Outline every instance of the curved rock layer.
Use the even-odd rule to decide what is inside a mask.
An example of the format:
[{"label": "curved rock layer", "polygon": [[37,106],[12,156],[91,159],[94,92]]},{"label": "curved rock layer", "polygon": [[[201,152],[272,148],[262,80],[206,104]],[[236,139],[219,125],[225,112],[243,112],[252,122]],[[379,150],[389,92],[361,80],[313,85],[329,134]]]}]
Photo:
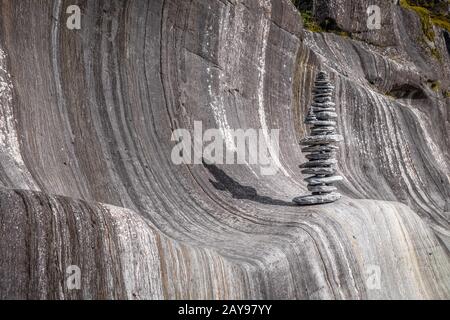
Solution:
[{"label": "curved rock layer", "polygon": [[[303,29],[297,9],[287,0],[197,1],[155,0],[149,1],[0,0],[0,298],[65,299],[113,298],[304,299],[433,299],[450,298],[449,214],[446,210],[449,188],[448,98],[427,86],[428,80],[439,81],[442,88],[449,85],[449,60],[443,36],[437,43],[442,60],[433,59],[417,42],[416,34],[421,32],[419,18],[400,7],[380,4],[393,26],[358,36],[374,45],[329,33],[311,33]],[[328,72],[336,86],[338,131],[345,139],[338,154],[340,175],[346,178],[338,184],[344,198],[333,204],[311,207],[294,207],[291,199],[308,191],[297,164],[307,162],[298,143],[307,134],[303,121],[309,106],[314,79],[320,67]],[[264,176],[257,165],[175,165],[171,160],[173,129],[185,128],[192,132],[195,121],[202,121],[204,129],[217,127],[224,133],[227,147],[232,147],[226,128],[260,129],[266,139],[271,129],[280,129],[280,155],[272,154],[271,163],[279,167],[278,175]],[[82,30],[68,30],[66,8],[77,3],[82,11]],[[81,269],[81,290],[68,290],[66,269],[73,264]],[[349,12],[359,12],[356,7],[342,6]]]}]

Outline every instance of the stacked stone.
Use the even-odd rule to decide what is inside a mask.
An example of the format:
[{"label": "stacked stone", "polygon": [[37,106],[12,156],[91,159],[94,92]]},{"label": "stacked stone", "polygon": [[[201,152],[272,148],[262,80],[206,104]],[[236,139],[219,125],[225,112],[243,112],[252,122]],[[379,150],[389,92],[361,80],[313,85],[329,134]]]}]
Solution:
[{"label": "stacked stone", "polygon": [[334,103],[332,101],[332,97],[334,89],[325,72],[319,72],[315,82],[315,86],[313,92],[314,97],[312,105],[305,120],[306,124],[311,125],[311,134],[301,141],[301,145],[303,145],[302,151],[309,154],[305,156],[309,161],[299,166],[303,174],[312,176],[305,179],[308,183],[308,190],[311,191],[312,195],[297,197],[293,201],[300,205],[307,205],[329,203],[336,201],[341,197],[333,183],[342,180],[341,176],[336,175],[337,167],[336,152],[338,148],[335,143],[343,140],[342,136],[336,133],[336,122],[337,116]]}]

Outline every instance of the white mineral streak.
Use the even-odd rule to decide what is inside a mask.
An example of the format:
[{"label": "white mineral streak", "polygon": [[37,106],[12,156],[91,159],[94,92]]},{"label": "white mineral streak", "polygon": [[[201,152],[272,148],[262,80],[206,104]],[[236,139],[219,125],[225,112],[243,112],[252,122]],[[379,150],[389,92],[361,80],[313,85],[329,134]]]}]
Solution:
[{"label": "white mineral streak", "polygon": [[417,122],[426,141],[426,146],[430,151],[432,155],[436,161],[443,170],[443,174],[445,175],[448,180],[450,172],[449,169],[449,165],[444,158],[442,151],[438,145],[434,141],[430,135],[429,131],[427,130],[432,124],[427,122],[424,113],[418,109],[417,109],[412,106],[408,106],[413,113]]},{"label": "white mineral streak", "polygon": [[[214,117],[224,139],[227,149],[234,152],[236,148],[231,131],[231,127],[228,122],[224,99],[223,95],[224,85],[222,78],[223,76],[217,77],[217,73],[223,75],[223,71],[215,67],[215,73],[212,72],[212,67],[208,66],[206,70],[207,74],[206,82],[208,87],[208,94],[210,102],[209,104],[213,112]],[[204,46],[206,54],[210,54],[209,49],[209,40],[211,37],[211,28],[207,27],[205,31],[206,46]],[[225,29],[228,22],[228,11],[225,11],[225,16],[221,16],[221,21],[223,24]],[[226,35],[221,27],[219,30],[219,38],[223,44],[223,39]],[[214,80],[218,82],[218,86],[215,86]],[[221,53],[223,49],[219,49],[219,53]],[[221,62],[220,57],[218,62]]]},{"label": "white mineral streak", "polygon": [[[213,66],[209,65],[206,69],[207,76],[206,81],[208,89],[208,94],[210,102],[209,105],[211,107],[216,124],[221,133],[224,140],[227,152],[241,152],[244,150],[238,150],[235,143],[231,125],[229,123],[227,116],[227,111],[224,95],[227,89],[228,82],[232,81],[239,69],[240,57],[241,53],[240,46],[236,46],[236,41],[241,41],[242,30],[240,30],[244,21],[243,12],[238,5],[235,11],[234,31],[234,35],[231,39],[229,34],[230,24],[230,6],[224,6],[220,16],[220,27],[218,33],[219,42],[218,55],[219,66]],[[259,177],[245,157],[244,161],[246,165],[255,177]],[[209,39],[211,36],[212,25],[205,30],[205,39]],[[209,40],[207,40],[206,45],[203,49],[207,52],[209,45]],[[214,87],[215,82],[219,85]],[[230,52],[231,48],[235,48]]]},{"label": "white mineral streak", "polygon": [[0,156],[3,165],[9,178],[14,181],[15,187],[27,189],[39,190],[32,177],[25,165],[21,154],[19,142],[16,129],[16,121],[14,117],[12,102],[13,100],[13,87],[11,81],[11,76],[8,72],[6,66],[6,54],[0,47]]},{"label": "white mineral streak", "polygon": [[152,227],[140,217],[133,212],[129,210],[108,205],[104,205],[114,220],[114,225],[116,229],[116,235],[119,241],[119,245],[120,260],[123,272],[123,277],[125,284],[128,299],[163,299],[162,282],[161,275],[160,262],[161,258],[158,254],[157,237]]},{"label": "white mineral streak", "polygon": [[262,131],[269,154],[271,160],[272,160],[275,167],[280,169],[283,174],[287,177],[291,176],[283,166],[280,161],[277,150],[279,146],[275,146],[273,141],[269,133],[266,117],[264,95],[266,69],[266,59],[268,38],[271,24],[270,19],[264,15],[266,14],[271,15],[271,0],[262,0],[261,5],[265,12],[261,19],[261,28],[262,32],[261,39],[261,48],[258,61],[259,81],[257,92],[258,102],[258,113]]}]

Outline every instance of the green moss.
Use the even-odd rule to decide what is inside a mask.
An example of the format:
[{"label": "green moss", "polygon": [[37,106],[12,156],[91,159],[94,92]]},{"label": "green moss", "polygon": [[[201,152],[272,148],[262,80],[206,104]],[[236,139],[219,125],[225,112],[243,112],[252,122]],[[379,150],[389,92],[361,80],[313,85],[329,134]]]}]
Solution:
[{"label": "green moss", "polygon": [[441,16],[433,16],[435,17],[431,17],[431,22],[435,25],[447,30],[449,33],[450,31],[450,21],[448,18]]},{"label": "green moss", "polygon": [[396,97],[392,94],[389,92],[384,92],[384,95],[391,100],[396,100]]},{"label": "green moss", "polygon": [[439,61],[442,62],[442,57],[438,49],[436,48],[430,48],[431,55]]},{"label": "green moss", "polygon": [[321,20],[320,27],[326,32],[328,32],[336,34],[340,36],[346,37],[350,37],[351,39],[351,34],[348,32],[340,28],[337,24],[335,20],[330,18],[327,18],[322,21]]},{"label": "green moss", "polygon": [[445,90],[447,91],[444,91],[443,95],[445,96],[443,97],[450,98],[450,90]]},{"label": "green moss", "polygon": [[431,55],[438,60],[442,61],[441,55],[438,49],[434,46],[429,44],[429,42],[435,43],[435,33],[433,29],[434,25],[445,29],[450,32],[450,19],[446,16],[440,15],[435,9],[433,13],[429,9],[433,10],[433,4],[431,3],[428,4],[428,9],[422,6],[412,5],[406,0],[400,0],[400,6],[406,9],[414,11],[419,16],[422,26],[424,37],[423,41],[429,48]]},{"label": "green moss", "polygon": [[430,88],[435,92],[438,92],[440,90],[441,84],[439,80],[427,80],[427,83]]},{"label": "green moss", "polygon": [[349,32],[343,31],[338,31],[334,33],[336,33],[336,34],[341,36],[344,37],[351,37],[351,34]]},{"label": "green moss", "polygon": [[412,10],[413,11],[419,15],[422,26],[422,29],[424,34],[428,40],[434,42],[435,36],[435,34],[433,30],[433,25],[431,19],[431,14],[429,10],[423,7],[410,5],[407,0],[400,0],[400,6],[406,9]]},{"label": "green moss", "polygon": [[427,8],[422,6],[418,6],[412,5],[406,0],[400,0],[400,6],[407,9],[411,10],[417,13],[420,17],[424,33],[430,41],[434,41],[435,35],[432,26],[435,25],[445,29],[450,32],[450,21],[449,17],[435,12],[429,11],[433,7]]},{"label": "green moss", "polygon": [[336,26],[335,22],[329,19],[325,19],[323,22],[319,24],[314,17],[311,11],[307,10],[299,12],[303,20],[304,27],[308,30],[312,32],[327,32],[334,33],[340,36],[347,37],[351,37],[351,34],[341,29]]},{"label": "green moss", "polygon": [[447,0],[408,0],[409,4],[426,8],[427,9],[433,14],[440,15],[445,15],[448,13],[448,9],[449,1]]},{"label": "green moss", "polygon": [[301,15],[303,20],[304,26],[307,30],[314,32],[322,32],[324,31],[322,27],[317,23],[312,15],[311,11],[303,11],[305,12],[300,12]]},{"label": "green moss", "polygon": [[440,88],[440,82],[438,81],[434,81],[431,85],[431,89],[436,92],[438,92]]}]

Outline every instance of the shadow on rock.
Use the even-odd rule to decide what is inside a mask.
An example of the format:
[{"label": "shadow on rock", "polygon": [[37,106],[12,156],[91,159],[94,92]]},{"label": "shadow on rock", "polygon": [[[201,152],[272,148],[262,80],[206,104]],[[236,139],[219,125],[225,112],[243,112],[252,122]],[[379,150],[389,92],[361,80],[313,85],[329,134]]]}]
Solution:
[{"label": "shadow on rock", "polygon": [[248,186],[242,185],[236,181],[215,165],[211,164],[207,164],[204,160],[202,165],[212,174],[216,181],[209,180],[212,184],[217,190],[230,192],[234,199],[241,199],[248,200],[264,204],[279,206],[297,206],[293,203],[271,198],[267,196],[259,196],[255,188]]}]

